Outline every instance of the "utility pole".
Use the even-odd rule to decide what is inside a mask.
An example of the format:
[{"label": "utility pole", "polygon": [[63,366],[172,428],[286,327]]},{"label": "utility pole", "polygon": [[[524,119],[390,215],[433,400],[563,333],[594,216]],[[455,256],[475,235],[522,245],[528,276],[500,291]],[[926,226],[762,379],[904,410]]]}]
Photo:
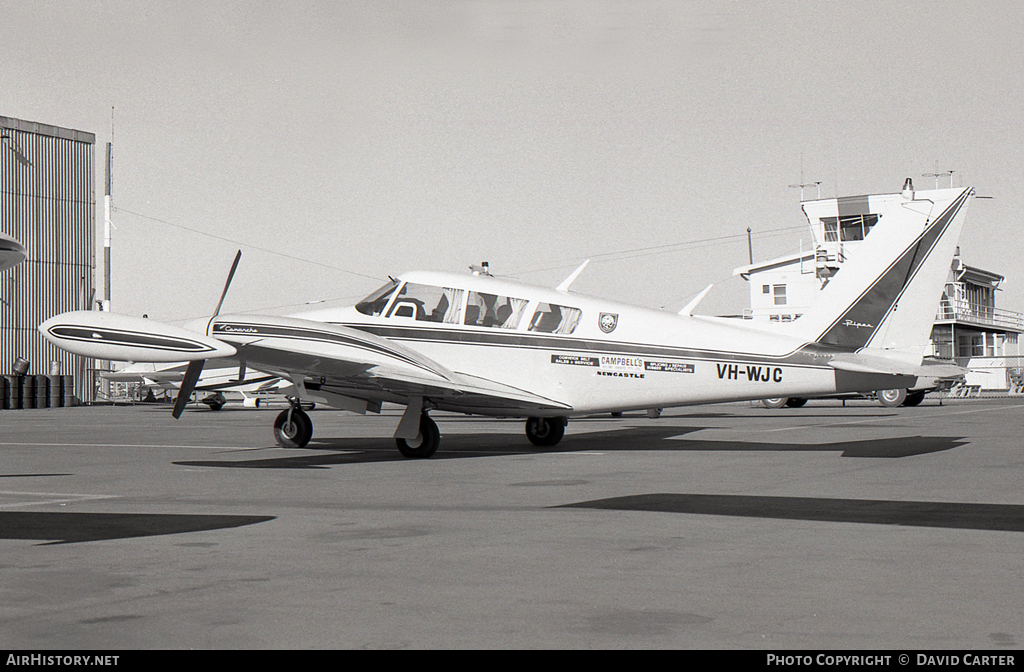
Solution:
[{"label": "utility pole", "polygon": [[109,312],[111,308],[111,251],[110,247],[111,241],[111,206],[112,184],[112,157],[113,125],[113,108],[112,106],[111,119],[111,141],[106,144],[106,162],[104,208],[104,245],[103,249],[104,279],[104,292],[101,310]]}]

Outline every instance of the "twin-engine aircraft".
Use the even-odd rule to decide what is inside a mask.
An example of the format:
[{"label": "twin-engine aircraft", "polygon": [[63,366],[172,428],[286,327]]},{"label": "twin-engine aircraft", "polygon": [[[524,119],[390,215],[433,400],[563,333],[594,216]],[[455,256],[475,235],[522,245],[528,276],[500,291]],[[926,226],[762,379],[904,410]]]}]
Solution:
[{"label": "twin-engine aircraft", "polygon": [[354,306],[290,316],[219,315],[223,295],[212,318],[184,328],[103,312],[72,312],[53,317],[38,327],[56,346],[87,357],[127,361],[190,361],[172,415],[179,417],[207,360],[226,360],[239,367],[239,380],[249,367],[293,382],[296,393],[274,422],[276,439],[284,447],[304,447],[313,435],[312,422],[301,406],[312,402],[358,413],[379,412],[384,401],[406,406],[393,437],[404,457],[429,458],[438,449],[441,434],[428,412],[439,410],[498,417],[524,417],[527,438],[538,447],[554,446],[561,440],[570,416],[779,397],[805,397],[909,387],[923,374],[922,359],[972,191],[958,188],[914,193],[909,184],[901,200],[884,213],[855,254],[820,293],[820,299],[793,323],[760,327],[749,321],[677,314],[569,293],[569,279],[555,290],[481,275],[412,272],[390,281]]}]

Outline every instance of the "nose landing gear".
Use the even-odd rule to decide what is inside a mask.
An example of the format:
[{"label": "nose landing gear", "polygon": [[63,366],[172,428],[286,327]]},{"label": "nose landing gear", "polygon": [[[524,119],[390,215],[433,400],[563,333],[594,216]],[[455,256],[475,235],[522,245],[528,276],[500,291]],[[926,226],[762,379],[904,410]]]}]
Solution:
[{"label": "nose landing gear", "polygon": [[279,445],[286,448],[301,448],[306,446],[312,437],[313,429],[312,421],[299,404],[297,399],[290,399],[291,407],[287,410],[281,412],[277,417],[274,424],[274,434]]}]

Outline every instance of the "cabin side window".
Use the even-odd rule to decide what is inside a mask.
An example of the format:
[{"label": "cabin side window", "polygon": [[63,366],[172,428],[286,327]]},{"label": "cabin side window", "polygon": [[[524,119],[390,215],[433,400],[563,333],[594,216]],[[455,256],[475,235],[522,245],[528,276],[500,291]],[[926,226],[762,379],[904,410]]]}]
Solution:
[{"label": "cabin side window", "polygon": [[386,307],[389,300],[398,286],[398,282],[392,280],[369,295],[354,306],[361,313],[371,316],[380,316]]},{"label": "cabin side window", "polygon": [[468,296],[464,325],[498,328],[514,330],[518,328],[528,304],[527,300],[480,292],[470,291]]},{"label": "cabin side window", "polygon": [[388,317],[401,318],[440,323],[457,324],[461,321],[463,290],[450,288],[444,288],[414,283],[406,283],[399,292],[389,312]]},{"label": "cabin side window", "polygon": [[562,334],[572,334],[581,318],[581,309],[541,302],[538,306],[531,321],[529,331],[536,332]]}]

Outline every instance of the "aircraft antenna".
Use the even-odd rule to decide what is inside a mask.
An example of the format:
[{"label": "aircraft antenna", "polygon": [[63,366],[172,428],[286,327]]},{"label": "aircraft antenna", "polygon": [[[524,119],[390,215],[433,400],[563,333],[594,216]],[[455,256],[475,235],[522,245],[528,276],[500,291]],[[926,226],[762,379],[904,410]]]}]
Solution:
[{"label": "aircraft antenna", "polygon": [[953,188],[953,180],[952,176],[955,171],[951,170],[940,172],[938,170],[938,162],[936,162],[936,168],[935,172],[922,174],[923,177],[930,177],[934,178],[935,182],[935,188],[938,189],[939,187],[938,182],[940,177],[948,175],[950,179],[950,188]]}]

